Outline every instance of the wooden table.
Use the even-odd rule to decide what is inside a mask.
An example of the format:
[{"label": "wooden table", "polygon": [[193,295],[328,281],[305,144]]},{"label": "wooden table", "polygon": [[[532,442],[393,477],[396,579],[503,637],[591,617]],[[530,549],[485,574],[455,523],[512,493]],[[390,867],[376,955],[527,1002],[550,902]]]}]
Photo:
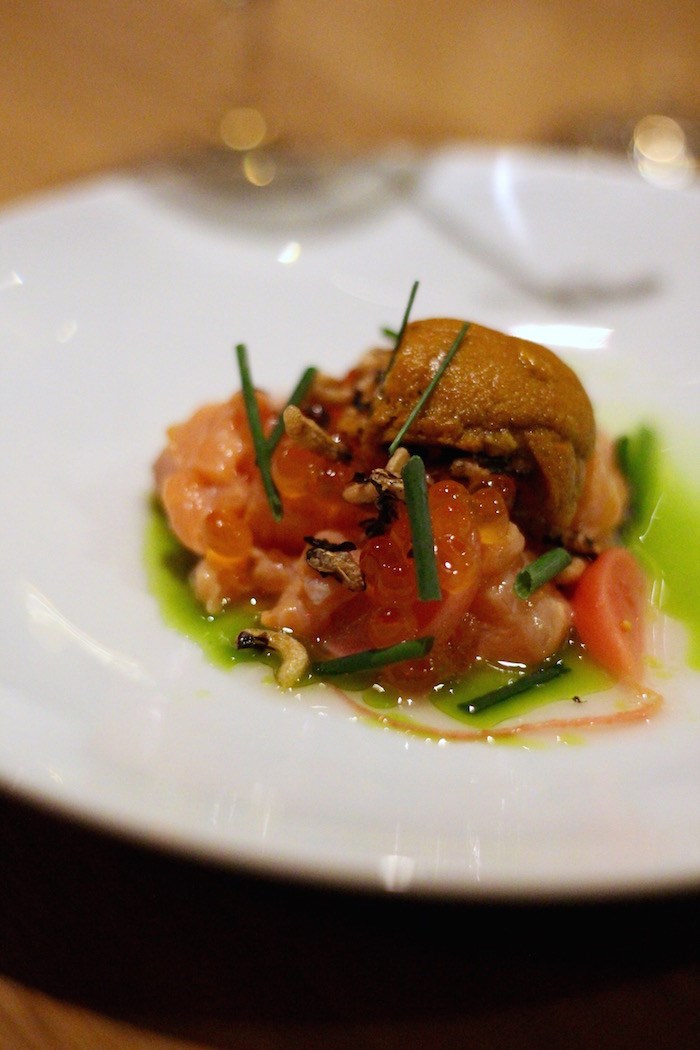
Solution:
[{"label": "wooden table", "polygon": [[[93,1050],[204,1047],[387,1050],[458,1047],[692,1047],[700,1045],[699,895],[553,906],[472,905],[371,897],[261,879],[172,856],[79,825],[0,792],[0,1046],[4,1050]],[[221,115],[246,97],[281,117],[285,139],[298,147],[353,151],[400,139],[425,144],[453,137],[573,141],[590,120],[613,112],[624,122],[656,108],[696,117],[700,111],[700,10],[695,0],[631,5],[595,0],[586,5],[501,0],[486,6],[451,0],[422,5],[364,0],[331,5],[322,0],[257,0],[260,34],[252,51],[242,46],[240,14],[213,0],[93,0],[27,0],[3,9],[0,57],[0,200],[8,202],[64,181],[216,139]]]},{"label": "wooden table", "polygon": [[169,856],[80,827],[5,796],[0,798],[0,972],[0,1046],[9,1050],[137,1050],[163,1050],[190,1046],[309,1050],[403,1050],[458,1047],[539,1049],[544,1046],[627,1048],[696,1047],[700,1022],[700,960],[697,895],[547,907],[434,903],[342,893],[257,879]]}]

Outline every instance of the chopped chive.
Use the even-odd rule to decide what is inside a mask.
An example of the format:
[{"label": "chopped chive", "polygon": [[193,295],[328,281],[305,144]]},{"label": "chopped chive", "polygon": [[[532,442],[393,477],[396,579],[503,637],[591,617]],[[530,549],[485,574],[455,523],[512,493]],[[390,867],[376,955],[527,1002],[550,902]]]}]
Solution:
[{"label": "chopped chive", "polygon": [[405,331],[413,304],[419,286],[419,282],[417,279],[413,284],[404,313],[401,326],[397,335],[394,350],[397,350],[400,344]]},{"label": "chopped chive", "polygon": [[385,337],[395,343],[398,337],[398,332],[395,330],[388,327],[382,327],[379,332]]},{"label": "chopped chive", "polygon": [[389,454],[392,455],[400,445],[404,436],[422,409],[425,403],[439,382],[460,346],[469,327],[469,322],[464,322],[454,342],[443,359],[438,369],[389,447]]},{"label": "chopped chive", "polygon": [[658,464],[658,444],[656,434],[649,426],[643,425],[632,434],[620,437],[616,442],[615,449],[618,464],[629,485],[630,491],[630,506],[627,520],[623,526],[623,539],[628,540],[636,538],[643,533],[648,525],[654,502],[653,495],[656,487]]},{"label": "chopped chive", "polygon": [[254,447],[256,460],[270,508],[275,519],[279,521],[282,517],[283,510],[281,499],[271,475],[270,464],[270,455],[264,434],[249,368],[245,344],[238,344],[235,349],[240,374],[243,398]]},{"label": "chopped chive", "polygon": [[568,673],[571,669],[562,663],[558,662],[553,664],[546,665],[534,672],[522,675],[509,683],[457,705],[459,709],[470,714],[476,714],[496,704],[537,687],[564,674]]},{"label": "chopped chive", "polygon": [[[301,403],[312,384],[317,373],[317,368],[313,366],[309,366],[303,373],[284,407],[285,408],[291,405],[297,406]],[[274,451],[278,443],[284,432],[283,408],[272,430],[267,438],[267,447],[269,455]]]},{"label": "chopped chive", "polygon": [[379,668],[406,660],[422,658],[431,650],[434,640],[431,636],[417,639],[407,640],[388,647],[361,651],[326,661],[315,662],[312,666],[312,672],[320,676],[350,674]]},{"label": "chopped chive", "polygon": [[558,575],[565,568],[572,562],[572,555],[563,548],[554,548],[546,552],[516,574],[513,590],[518,598],[527,599],[538,589]]},{"label": "chopped chive", "polygon": [[384,329],[384,333],[388,336],[394,338],[394,346],[388,363],[384,373],[384,377],[390,371],[401,343],[409,318],[413,303],[419,286],[419,282],[417,279],[413,284],[398,333],[394,333],[389,329]]},{"label": "chopped chive", "polygon": [[412,546],[419,598],[423,601],[441,600],[441,590],[438,577],[433,534],[428,502],[425,468],[420,456],[414,455],[407,461],[402,471],[405,499],[411,531]]}]

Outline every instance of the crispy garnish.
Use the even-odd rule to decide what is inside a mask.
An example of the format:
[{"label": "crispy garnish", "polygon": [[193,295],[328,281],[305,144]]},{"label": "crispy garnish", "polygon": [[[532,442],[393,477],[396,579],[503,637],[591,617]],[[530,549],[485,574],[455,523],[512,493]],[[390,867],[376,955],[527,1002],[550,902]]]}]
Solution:
[{"label": "crispy garnish", "polygon": [[575,554],[585,557],[600,554],[605,549],[606,543],[602,543],[581,530],[567,530],[562,537],[562,541],[568,550]]},{"label": "crispy garnish", "polygon": [[337,378],[317,371],[311,391],[312,396],[324,405],[348,405],[352,403],[355,390],[353,384],[349,382],[347,378]]},{"label": "crispy garnish", "polygon": [[353,541],[349,540],[337,542],[322,537],[304,536],[304,542],[311,546],[319,548],[325,551],[332,552],[347,552],[357,549],[356,545]]},{"label": "crispy garnish", "polygon": [[376,503],[380,495],[387,493],[398,499],[403,500],[404,496],[403,482],[401,477],[383,468],[376,468],[366,475],[359,474],[355,480],[346,487],[343,492],[343,499],[350,504],[359,505]]},{"label": "crispy garnish", "polygon": [[459,457],[455,459],[450,463],[449,470],[450,475],[455,478],[461,480],[466,480],[469,484],[482,483],[488,481],[492,472],[486,467],[481,465],[474,460]]},{"label": "crispy garnish", "polygon": [[359,522],[368,538],[376,537],[385,534],[398,515],[398,501],[395,495],[388,491],[380,491],[376,498],[377,515],[373,518],[365,519]]},{"label": "crispy garnish", "polygon": [[404,500],[404,485],[400,474],[396,474],[387,469],[377,468],[370,472],[369,477],[370,484],[375,488],[375,493],[389,493],[399,500]]},{"label": "crispy garnish", "polygon": [[338,437],[331,435],[308,417],[295,405],[288,405],[284,411],[283,416],[286,433],[295,443],[312,452],[335,461],[348,461],[351,457],[348,448]]},{"label": "crispy garnish", "polygon": [[280,656],[280,663],[276,673],[277,682],[283,688],[291,688],[308,672],[310,665],[309,657],[304,646],[288,632],[280,630],[254,629],[250,628],[240,632],[237,639],[237,649],[273,650]]},{"label": "crispy garnish", "polygon": [[304,537],[309,545],[306,555],[307,563],[322,576],[331,576],[337,580],[350,591],[363,591],[366,586],[364,578],[359,566],[352,553],[356,548],[355,544],[350,541],[338,543],[312,537]]},{"label": "crispy garnish", "polygon": [[559,586],[569,586],[575,584],[581,576],[589,563],[589,559],[578,556],[574,556],[569,564],[556,576],[555,583]]},{"label": "crispy garnish", "polygon": [[346,502],[357,505],[375,503],[383,493],[387,493],[400,500],[404,500],[404,487],[401,472],[409,458],[409,452],[403,447],[398,449],[389,460],[385,468],[376,468],[367,475],[358,475],[354,481],[344,489],[343,496]]},{"label": "crispy garnish", "polygon": [[377,488],[372,483],[370,479],[370,475],[362,474],[358,474],[353,481],[344,488],[342,495],[344,500],[349,503],[355,505],[361,505],[375,503],[377,498],[378,492]]},{"label": "crispy garnish", "polygon": [[403,469],[410,457],[410,453],[405,447],[401,446],[396,449],[389,459],[386,466],[386,471],[400,476]]}]

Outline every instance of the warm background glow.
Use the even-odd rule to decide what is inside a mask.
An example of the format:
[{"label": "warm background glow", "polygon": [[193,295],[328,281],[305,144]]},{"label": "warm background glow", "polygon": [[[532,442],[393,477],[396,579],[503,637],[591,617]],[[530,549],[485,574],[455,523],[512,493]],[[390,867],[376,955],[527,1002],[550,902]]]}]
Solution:
[{"label": "warm background glow", "polygon": [[[638,126],[634,147],[647,167],[658,169],[658,156],[643,153],[655,134],[657,151],[674,149],[671,125],[640,126],[646,116],[665,117],[695,128],[700,112],[700,5],[696,0],[559,0],[429,0],[408,4],[403,0],[252,0],[249,4],[219,0],[27,0],[3,6],[0,58],[0,200],[58,180],[202,142],[223,141],[237,151],[281,136],[293,148],[353,152],[400,140],[422,145],[447,139],[574,142],[596,138],[605,145]],[[682,142],[683,165],[694,151]],[[239,108],[247,110],[248,126],[241,126]],[[270,175],[261,169],[255,176],[264,182]]]}]

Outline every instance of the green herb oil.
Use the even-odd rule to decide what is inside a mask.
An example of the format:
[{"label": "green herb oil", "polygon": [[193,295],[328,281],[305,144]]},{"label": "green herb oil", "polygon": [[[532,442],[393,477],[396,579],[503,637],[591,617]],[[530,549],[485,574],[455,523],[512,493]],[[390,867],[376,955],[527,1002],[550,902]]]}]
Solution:
[{"label": "green herb oil", "polygon": [[221,667],[230,668],[233,663],[251,660],[251,654],[235,649],[235,643],[238,633],[254,621],[255,613],[251,606],[239,607],[214,616],[207,614],[195,597],[189,584],[189,575],[195,563],[195,557],[185,550],[169,529],[164,513],[154,500],[150,504],[146,533],[145,558],[148,583],[159,604],[162,617],[167,624],[196,642],[212,662]]},{"label": "green herb oil", "polygon": [[637,537],[629,542],[630,549],[637,554],[654,582],[653,601],[665,613],[684,624],[688,632],[687,663],[693,670],[700,670],[700,494],[688,491],[677,478],[664,471],[652,512],[646,527]]}]

